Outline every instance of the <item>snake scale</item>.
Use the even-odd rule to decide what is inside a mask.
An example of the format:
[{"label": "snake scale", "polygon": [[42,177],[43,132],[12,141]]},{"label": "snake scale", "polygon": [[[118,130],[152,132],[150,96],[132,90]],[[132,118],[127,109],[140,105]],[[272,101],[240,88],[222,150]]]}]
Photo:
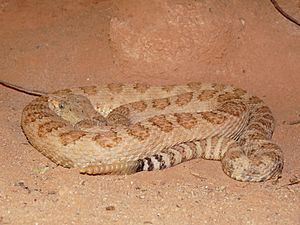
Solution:
[{"label": "snake scale", "polygon": [[183,85],[171,85],[155,86],[144,84],[109,84],[97,86],[90,86],[61,90],[51,93],[41,93],[23,109],[21,122],[22,128],[29,142],[39,151],[55,163],[68,168],[74,167],[79,169],[81,173],[94,175],[99,174],[130,174],[141,171],[149,171],[167,168],[188,160],[199,158],[217,160],[221,161],[223,171],[232,178],[241,181],[257,182],[280,177],[283,167],[283,154],[280,147],[271,140],[274,128],[274,119],[270,110],[262,100],[249,94],[244,90],[228,85],[199,83],[195,82]]}]

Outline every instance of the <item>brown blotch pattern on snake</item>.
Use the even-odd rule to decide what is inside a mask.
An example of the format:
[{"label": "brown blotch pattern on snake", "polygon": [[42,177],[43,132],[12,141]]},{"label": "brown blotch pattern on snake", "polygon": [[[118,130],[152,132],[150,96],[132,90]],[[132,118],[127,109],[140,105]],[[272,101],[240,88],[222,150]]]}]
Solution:
[{"label": "brown blotch pattern on snake", "polygon": [[40,120],[44,118],[53,116],[53,114],[51,113],[46,112],[42,111],[33,112],[35,111],[31,112],[30,111],[24,120],[24,123],[27,124],[33,122],[34,122],[38,119]]},{"label": "brown blotch pattern on snake", "polygon": [[213,82],[212,87],[213,89],[219,92],[224,90],[226,87],[224,84],[214,83]]},{"label": "brown blotch pattern on snake", "polygon": [[240,88],[234,88],[233,91],[233,93],[237,94],[236,95],[241,97],[242,96],[246,94],[246,91]]},{"label": "brown blotch pattern on snake", "polygon": [[132,136],[133,136],[139,140],[142,141],[146,139],[146,138],[150,136],[149,129],[149,128],[144,127],[146,126],[141,125],[141,123],[137,123],[132,125],[127,129],[127,133]]},{"label": "brown blotch pattern on snake", "polygon": [[125,85],[118,83],[110,83],[112,84],[108,84],[107,86],[109,90],[113,93],[121,93],[123,89],[123,86]]},{"label": "brown blotch pattern on snake", "polygon": [[146,84],[138,83],[134,85],[133,88],[138,92],[143,94],[144,93],[150,88],[150,85]]},{"label": "brown blotch pattern on snake", "polygon": [[187,129],[191,129],[191,128],[195,127],[195,126],[197,123],[197,119],[194,117],[193,117],[192,113],[175,113],[174,116],[175,116],[178,123],[179,124],[183,127]]},{"label": "brown blotch pattern on snake", "polygon": [[201,91],[197,98],[199,101],[206,101],[214,97],[214,95],[218,92],[215,90],[204,90],[202,91]]},{"label": "brown blotch pattern on snake", "polygon": [[192,92],[188,92],[188,93],[179,94],[177,97],[177,98],[175,102],[178,106],[183,106],[187,104],[192,100],[193,94]]},{"label": "brown blotch pattern on snake", "polygon": [[130,104],[132,108],[136,111],[141,112],[145,111],[147,107],[147,104],[143,101],[137,101],[139,102],[135,102]]},{"label": "brown blotch pattern on snake", "polygon": [[258,104],[263,102],[261,99],[255,96],[251,96],[248,101],[249,101],[250,104]]},{"label": "brown blotch pattern on snake", "polygon": [[65,123],[61,121],[49,121],[45,123],[39,125],[38,130],[38,136],[41,137],[45,136],[45,135],[50,133],[54,130],[58,130],[60,128],[67,126],[66,123]]},{"label": "brown blotch pattern on snake", "polygon": [[242,97],[237,94],[230,92],[226,92],[224,93],[219,95],[217,99],[218,102],[222,103],[226,101],[230,101],[236,99],[242,99],[240,98]]},{"label": "brown blotch pattern on snake", "polygon": [[153,126],[157,127],[161,130],[167,133],[173,130],[174,128],[173,124],[169,121],[167,120],[165,115],[158,115],[153,117],[148,120]]},{"label": "brown blotch pattern on snake", "polygon": [[86,135],[86,132],[77,130],[73,130],[73,131],[66,132],[59,135],[61,140],[62,144],[65,146],[71,143],[74,143],[82,137]]},{"label": "brown blotch pattern on snake", "polygon": [[95,86],[86,86],[84,87],[80,87],[80,88],[85,94],[90,95],[96,95],[97,93],[97,87]]},{"label": "brown blotch pattern on snake", "polygon": [[152,100],[152,104],[153,108],[159,109],[162,110],[169,106],[171,104],[169,98],[164,98],[160,99],[156,99]]},{"label": "brown blotch pattern on snake", "polygon": [[114,109],[110,114],[119,114],[124,116],[128,116],[130,113],[130,111],[128,107],[124,106],[120,106],[120,107]]},{"label": "brown blotch pattern on snake", "polygon": [[117,146],[122,140],[122,138],[117,135],[117,132],[111,131],[105,131],[103,132],[99,132],[91,139],[94,141],[102,147],[105,148],[111,148]]},{"label": "brown blotch pattern on snake", "polygon": [[226,116],[216,112],[199,112],[201,113],[197,113],[201,115],[203,119],[204,119],[210,123],[213,124],[217,124],[217,125],[221,124],[225,122],[227,118]]},{"label": "brown blotch pattern on snake", "polygon": [[224,112],[236,117],[242,116],[240,115],[246,111],[246,105],[241,102],[234,102],[230,101],[232,102],[226,102],[221,105],[218,110],[222,112]]}]

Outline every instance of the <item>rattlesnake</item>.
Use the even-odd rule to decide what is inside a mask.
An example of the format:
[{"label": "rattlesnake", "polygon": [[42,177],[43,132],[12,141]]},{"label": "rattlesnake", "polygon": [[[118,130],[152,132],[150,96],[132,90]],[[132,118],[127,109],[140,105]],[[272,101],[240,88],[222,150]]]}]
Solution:
[{"label": "rattlesnake", "polygon": [[221,160],[223,171],[229,176],[240,181],[264,181],[271,178],[278,178],[282,172],[283,164],[283,155],[279,146],[270,140],[274,129],[274,119],[270,110],[260,98],[247,94],[244,90],[228,85],[214,84],[190,83],[185,85],[152,86],[144,84],[112,84],[97,86],[82,87],[60,90],[50,94],[39,92],[33,94],[41,95],[26,106],[23,111],[21,124],[26,137],[33,146],[51,160],[57,164],[68,168],[72,167],[79,168],[81,173],[90,174],[129,174],[141,171],[149,171],[167,168],[187,160],[198,158]]}]

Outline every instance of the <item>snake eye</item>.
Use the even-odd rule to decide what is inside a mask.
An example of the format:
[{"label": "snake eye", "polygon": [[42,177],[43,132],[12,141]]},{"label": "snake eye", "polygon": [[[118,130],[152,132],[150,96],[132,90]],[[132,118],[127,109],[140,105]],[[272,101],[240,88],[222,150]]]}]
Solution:
[{"label": "snake eye", "polygon": [[64,109],[65,105],[64,107],[64,103],[60,103],[59,106],[60,109]]}]

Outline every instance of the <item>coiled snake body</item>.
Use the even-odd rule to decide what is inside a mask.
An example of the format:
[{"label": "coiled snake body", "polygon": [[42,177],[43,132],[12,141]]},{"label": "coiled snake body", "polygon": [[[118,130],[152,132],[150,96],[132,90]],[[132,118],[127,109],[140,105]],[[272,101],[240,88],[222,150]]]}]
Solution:
[{"label": "coiled snake body", "polygon": [[128,174],[142,171],[163,169],[194,158],[201,158],[217,160],[221,161],[223,170],[228,176],[241,181],[262,181],[280,176],[283,166],[283,156],[280,147],[270,140],[274,129],[274,119],[270,110],[263,101],[256,97],[250,95],[243,90],[228,85],[214,84],[191,83],[186,85],[152,86],[141,84],[113,84],[74,88],[43,95],[35,99],[24,108],[22,116],[22,128],[30,143],[43,154],[57,164],[66,167],[74,167],[79,168],[81,173],[92,174]]}]

